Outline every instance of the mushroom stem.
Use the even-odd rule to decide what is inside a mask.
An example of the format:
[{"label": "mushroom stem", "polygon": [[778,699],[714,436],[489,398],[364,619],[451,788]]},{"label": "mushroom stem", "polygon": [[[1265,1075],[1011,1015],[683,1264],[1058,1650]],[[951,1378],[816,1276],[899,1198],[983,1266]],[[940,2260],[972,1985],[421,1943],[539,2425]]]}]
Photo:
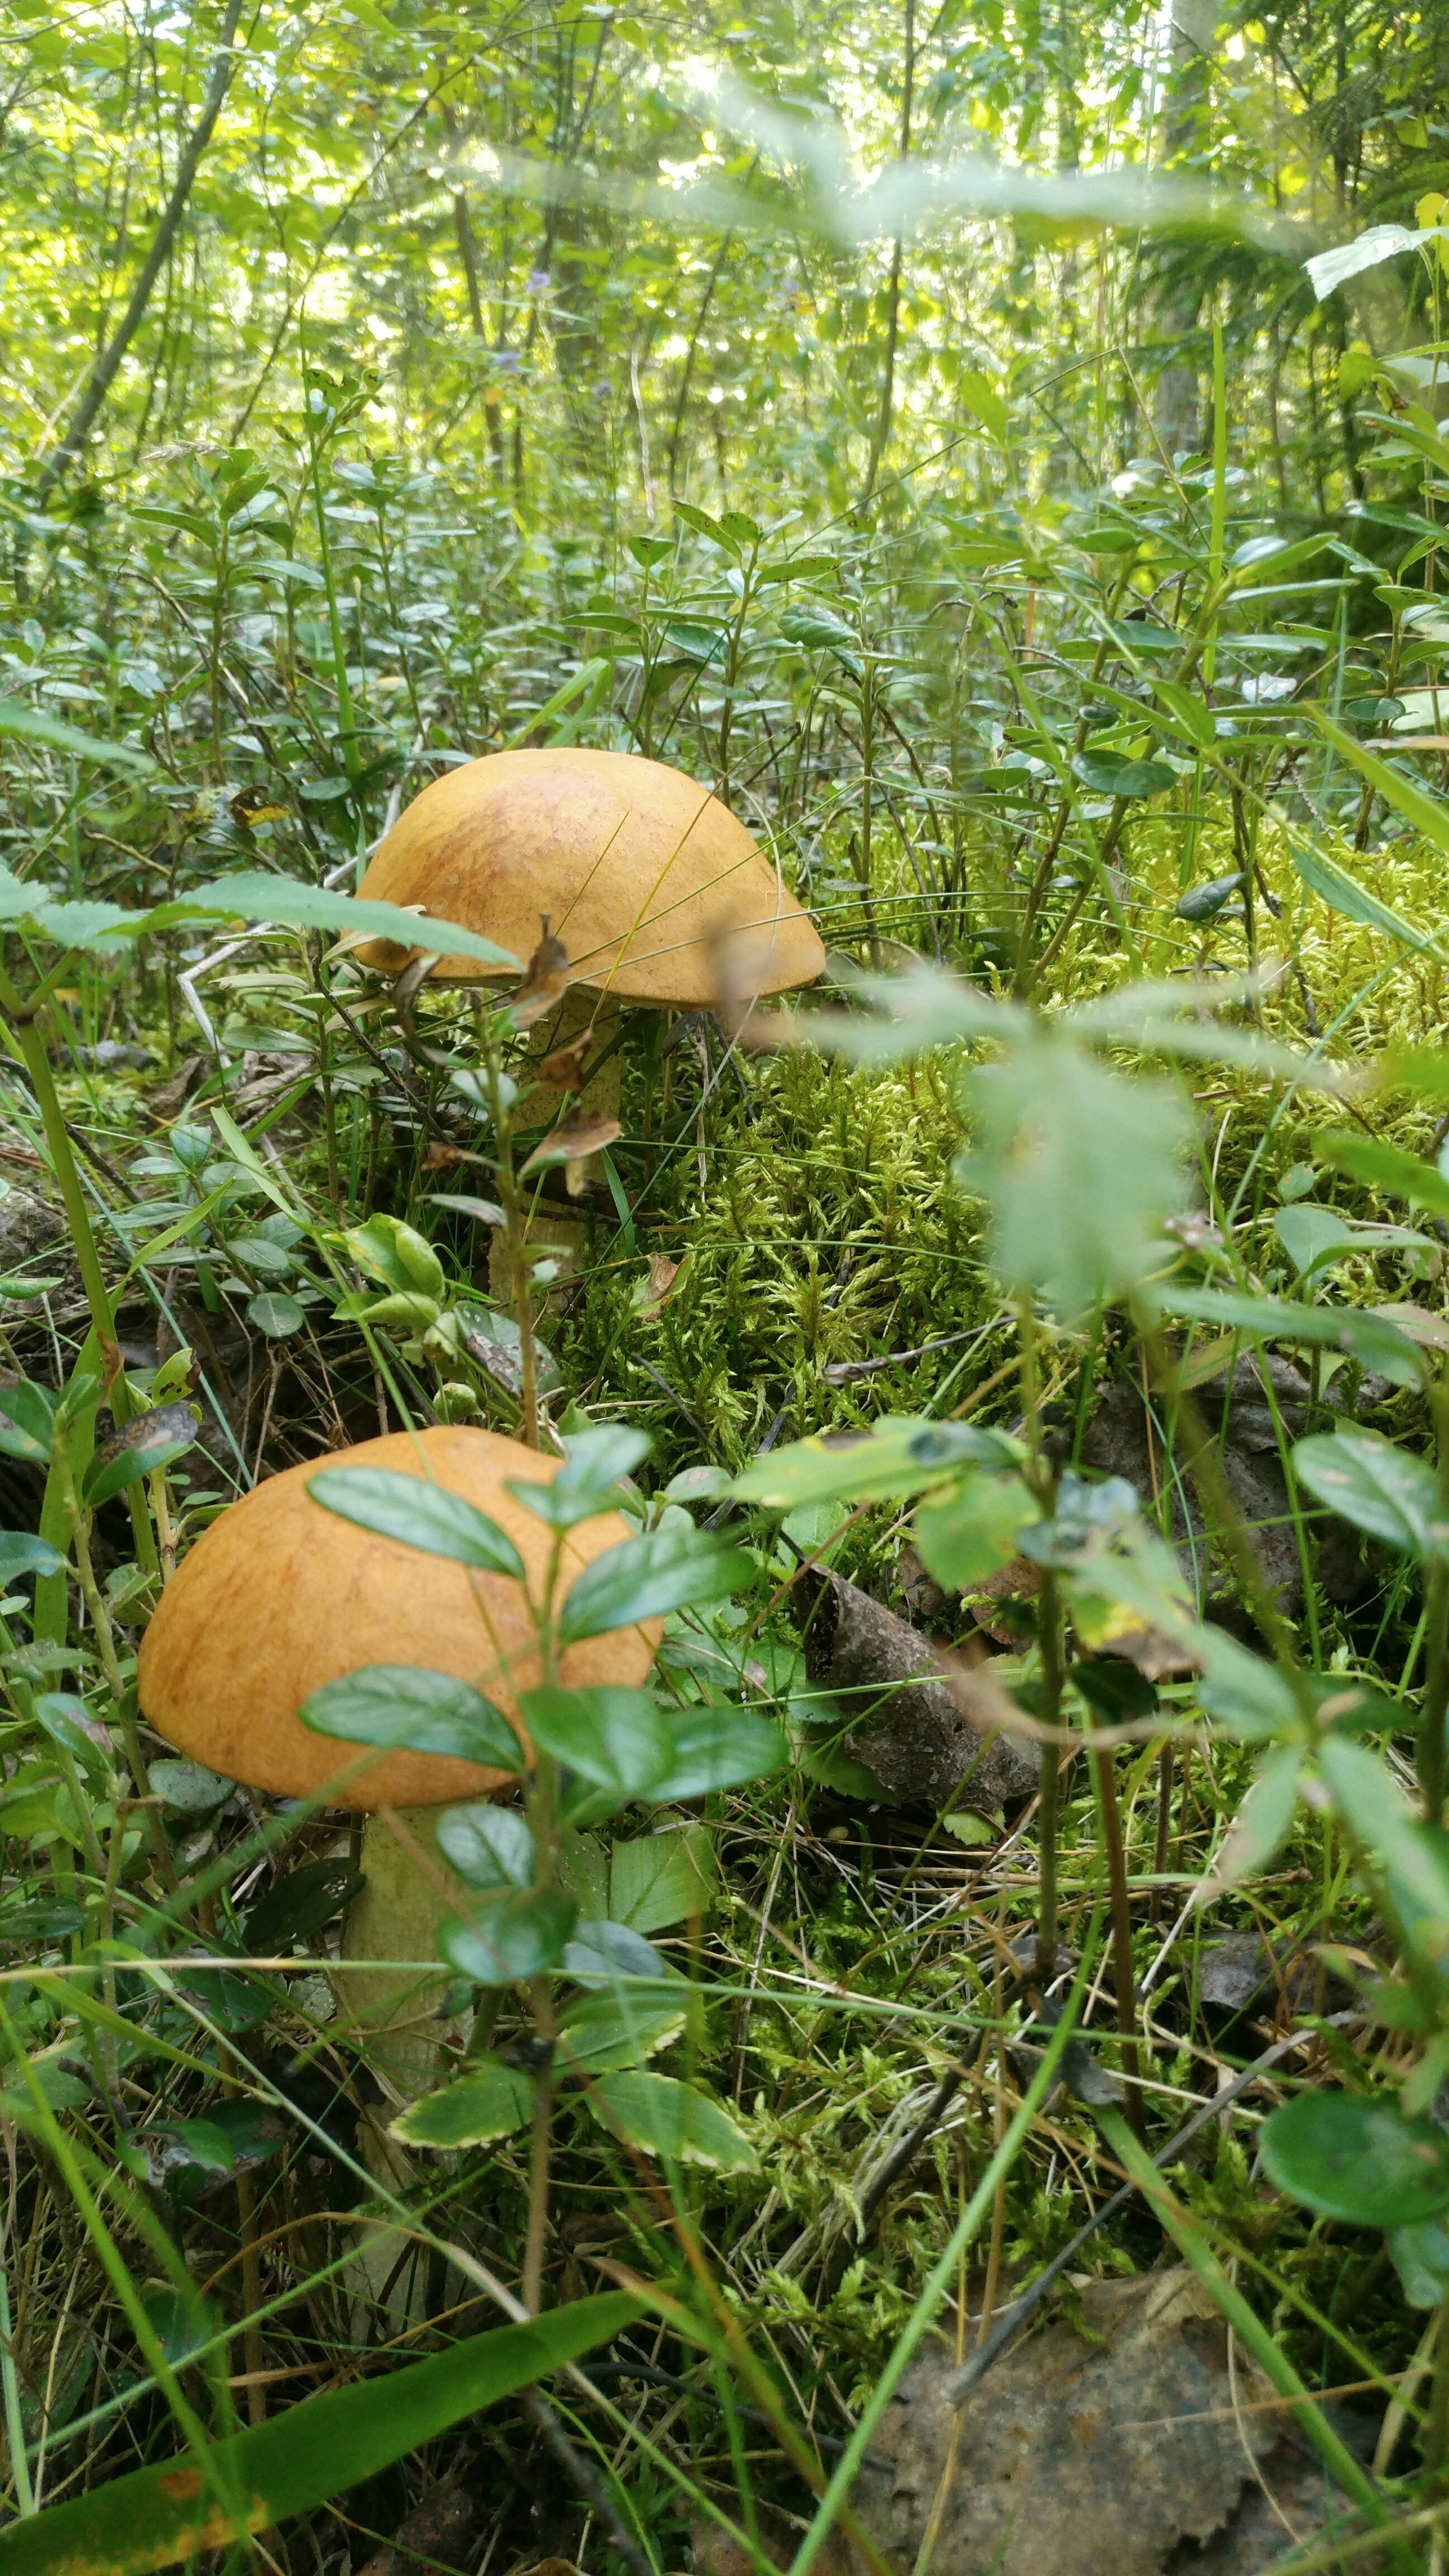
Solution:
[{"label": "mushroom stem", "polygon": [[383,1810],[365,1820],[360,1863],[366,1884],[347,1912],[338,1982],[343,2009],[356,2030],[367,2037],[369,2060],[404,2098],[415,2099],[437,2082],[446,2041],[463,2033],[463,2017],[439,2019],[439,2008],[450,1981],[445,1971],[412,1963],[437,1960],[437,1925],[447,1912],[467,1910],[468,1894],[437,1851],[435,1809]]}]

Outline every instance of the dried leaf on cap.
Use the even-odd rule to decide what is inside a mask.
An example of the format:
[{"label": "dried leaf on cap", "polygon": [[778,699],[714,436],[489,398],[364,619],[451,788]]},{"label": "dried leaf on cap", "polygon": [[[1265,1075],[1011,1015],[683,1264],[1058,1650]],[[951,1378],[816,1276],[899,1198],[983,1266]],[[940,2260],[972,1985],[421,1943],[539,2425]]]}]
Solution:
[{"label": "dried leaf on cap", "polygon": [[542,935],[529,960],[525,980],[510,1005],[514,1027],[521,1031],[530,1027],[564,997],[569,984],[569,955],[564,943],[550,932],[548,914],[540,915]]},{"label": "dried leaf on cap", "polygon": [[579,1162],[611,1145],[623,1131],[618,1118],[578,1108],[563,1119],[536,1147],[520,1168],[520,1176],[557,1164]]},{"label": "dried leaf on cap", "polygon": [[584,1086],[584,1066],[590,1043],[590,1031],[586,1030],[568,1044],[553,1051],[544,1057],[536,1068],[539,1081],[560,1090],[581,1090]]}]

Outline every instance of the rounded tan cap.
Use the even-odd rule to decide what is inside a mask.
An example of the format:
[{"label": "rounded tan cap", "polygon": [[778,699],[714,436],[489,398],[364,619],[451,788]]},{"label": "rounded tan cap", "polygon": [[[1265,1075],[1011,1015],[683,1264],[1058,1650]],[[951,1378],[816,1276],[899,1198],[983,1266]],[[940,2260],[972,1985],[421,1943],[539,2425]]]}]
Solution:
[{"label": "rounded tan cap", "polygon": [[[826,956],[819,934],[744,826],[710,791],[675,769],[625,753],[565,748],[504,752],[460,766],[426,788],[399,818],[376,851],[359,890],[364,897],[415,907],[489,937],[525,964],[538,943],[540,914],[568,952],[570,980],[612,992],[628,1002],[669,1007],[708,1006],[720,996],[720,939],[743,942],[751,987],[762,997],[807,985],[822,973]],[[406,950],[376,941],[359,950],[363,962],[394,974],[407,962]],[[476,980],[491,971],[462,956],[442,960],[437,972],[448,981]]]},{"label": "rounded tan cap", "polygon": [[[506,1479],[548,1481],[560,1463],[477,1427],[442,1427],[382,1437],[281,1472],[226,1509],[201,1537],[168,1586],[141,1646],[138,1682],[142,1713],[180,1751],[224,1776],[282,1796],[312,1795],[354,1760],[352,1747],[303,1727],[296,1712],[313,1691],[369,1665],[408,1663],[470,1682],[516,1722],[516,1696],[541,1678],[523,1586],[361,1530],[310,1499],[307,1483],[321,1471],[341,1467],[385,1468],[442,1485],[488,1513],[517,1545],[534,1588],[540,1588],[552,1534],[504,1489]],[[353,1809],[433,1805],[474,1798],[506,1785],[509,1774],[443,1756],[401,1752],[383,1755],[329,1801]],[[573,1645],[562,1658],[559,1678],[572,1685],[645,1682],[659,1642],[660,1623],[652,1622]],[[604,1513],[564,1537],[559,1598],[580,1566],[632,1534],[622,1517]]]}]

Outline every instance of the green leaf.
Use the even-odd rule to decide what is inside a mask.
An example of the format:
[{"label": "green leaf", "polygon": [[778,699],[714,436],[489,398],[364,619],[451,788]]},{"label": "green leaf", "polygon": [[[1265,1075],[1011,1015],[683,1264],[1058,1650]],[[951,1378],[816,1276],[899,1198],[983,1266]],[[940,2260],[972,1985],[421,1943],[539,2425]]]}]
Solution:
[{"label": "green leaf", "polygon": [[1243,875],[1239,873],[1204,882],[1191,888],[1180,897],[1174,908],[1175,917],[1194,924],[1211,920],[1219,914],[1244,883]]},{"label": "green leaf", "polygon": [[254,1327],[269,1338],[285,1338],[301,1330],[305,1322],[305,1310],[294,1296],[283,1293],[265,1292],[252,1297],[247,1306],[247,1319]]},{"label": "green leaf", "polygon": [[1300,1747],[1291,1744],[1277,1747],[1262,1762],[1220,1851],[1213,1872],[1213,1880],[1222,1886],[1235,1885],[1264,1868],[1283,1844],[1294,1820],[1302,1762]]},{"label": "green leaf", "polygon": [[991,379],[978,369],[964,368],[956,375],[955,388],[960,400],[982,425],[997,444],[1004,446],[1007,442],[1009,418],[1007,403]]},{"label": "green leaf", "polygon": [[1385,1764],[1373,1751],[1336,1731],[1321,1737],[1317,1749],[1318,1766],[1339,1814],[1358,1844],[1379,1856],[1385,1870],[1392,1902],[1408,1939],[1438,1957],[1449,1934],[1449,1862],[1435,1829],[1419,1821]]},{"label": "green leaf", "polygon": [[524,1749],[505,1714],[469,1684],[449,1674],[409,1665],[378,1665],[363,1668],[320,1687],[299,1707],[299,1717],[311,1730],[346,1743],[443,1755],[519,1774],[527,1767]]},{"label": "green leaf", "polygon": [[98,1445],[83,1481],[83,1499],[94,1510],[142,1476],[150,1475],[186,1453],[195,1443],[201,1419],[199,1406],[183,1399],[139,1414]]},{"label": "green leaf", "polygon": [[236,1785],[232,1780],[202,1765],[186,1760],[167,1758],[149,1765],[148,1774],[153,1790],[174,1813],[194,1816],[212,1813],[227,1801]]},{"label": "green leaf", "polygon": [[1273,1229],[1300,1279],[1336,1257],[1363,1248],[1352,1226],[1332,1210],[1314,1205],[1296,1204],[1278,1209],[1273,1218]]},{"label": "green leaf", "polygon": [[415,1292],[439,1302],[445,1295],[446,1283],[442,1265],[430,1242],[396,1217],[375,1214],[366,1224],[348,1229],[342,1239],[359,1267],[387,1287],[404,1293]]},{"label": "green leaf", "polygon": [[0,1452],[34,1463],[49,1463],[55,1416],[55,1400],[44,1388],[26,1379],[0,1392]]},{"label": "green leaf", "polygon": [[30,740],[74,758],[88,760],[143,778],[155,775],[156,761],[140,748],[106,741],[80,730],[59,719],[9,699],[0,699],[0,736]]},{"label": "green leaf", "polygon": [[746,2137],[715,2099],[676,2079],[643,2073],[616,2073],[603,2076],[589,2088],[586,2101],[593,2116],[627,2145],[671,2162],[694,2163],[725,2173],[758,2171],[758,2158]]},{"label": "green leaf", "polygon": [[1433,1164],[1378,1139],[1351,1132],[1334,1131],[1317,1134],[1313,1140],[1314,1158],[1368,1185],[1423,1207],[1440,1218],[1449,1219],[1449,1181]]},{"label": "green leaf", "polygon": [[1341,1348],[1367,1367],[1379,1369],[1398,1384],[1422,1385],[1424,1370],[1410,1338],[1377,1314],[1343,1306],[1311,1305],[1208,1289],[1180,1288],[1174,1285],[1153,1290],[1153,1300],[1161,1312],[1205,1322],[1225,1331],[1243,1331],[1259,1338]]},{"label": "green leaf", "polygon": [[458,1876],[470,1887],[478,1890],[532,1886],[537,1870],[532,1830],[519,1810],[478,1802],[445,1809],[435,1827],[438,1846]]},{"label": "green leaf", "polygon": [[1177,773],[1164,762],[1149,759],[1135,760],[1107,752],[1084,752],[1073,758],[1072,769],[1079,780],[1095,792],[1121,799],[1146,799],[1157,795],[1176,784]]},{"label": "green leaf", "polygon": [[559,2021],[558,2046],[560,2060],[570,2071],[592,2077],[611,2071],[639,2066],[670,2044],[685,2027],[686,2000],[659,2003],[625,1995],[618,1997],[590,1996],[569,2006]]},{"label": "green leaf", "polygon": [[1029,1023],[1001,1060],[964,1078],[977,1136],[973,1151],[956,1167],[966,1187],[991,1205],[990,1261],[999,1279],[1012,1289],[1036,1288],[1062,1323],[1074,1322],[1104,1295],[1130,1288],[1160,1261],[1161,1227],[1183,1202],[1182,1164],[1192,1133],[1183,1100],[1162,1083],[1114,1074],[1081,1047],[1044,1024]]},{"label": "green leaf", "polygon": [[307,1491],[319,1505],[360,1527],[426,1553],[523,1581],[526,1569],[516,1547],[500,1526],[465,1498],[426,1480],[379,1467],[323,1470],[308,1481]]},{"label": "green leaf", "polygon": [[1407,2120],[1395,2106],[1372,2096],[1317,2089],[1302,2094],[1273,2113],[1260,2131],[1260,2154],[1274,2186],[1322,2214],[1356,2225],[1400,2228],[1449,2212],[1449,2136],[1428,2119]]},{"label": "green leaf", "polygon": [[868,1433],[816,1433],[757,1460],[727,1488],[737,1497],[783,1512],[823,1500],[847,1503],[904,1498],[950,1481],[967,1465],[1001,1470],[1015,1465],[1023,1453],[1019,1444],[1007,1435],[968,1424],[937,1424],[922,1416],[889,1416],[878,1420]]},{"label": "green leaf", "polygon": [[576,1902],[556,1886],[523,1889],[505,1888],[483,1899],[471,1917],[446,1916],[439,1927],[438,1942],[442,1957],[461,1974],[481,1986],[498,1987],[529,1979],[557,1965],[573,1931],[577,1913]]},{"label": "green leaf", "polygon": [[621,1798],[632,1798],[651,1788],[668,1770],[674,1745],[669,1714],[648,1690],[615,1685],[574,1688],[546,1685],[521,1694],[520,1709],[535,1747],[564,1764],[570,1771]]},{"label": "green leaf", "polygon": [[692,530],[705,536],[732,554],[739,550],[726,533],[722,523],[700,508],[681,502],[675,502],[675,516]]},{"label": "green leaf", "polygon": [[1257,1655],[1223,1629],[1215,1626],[1203,1629],[1205,1669],[1199,1692],[1202,1706],[1214,1722],[1246,1741],[1262,1740],[1285,1734],[1302,1735],[1305,1716],[1289,1680],[1280,1668]]},{"label": "green leaf", "polygon": [[143,2469],[10,2525],[0,2538],[0,2567],[6,2576],[140,2576],[232,2545],[355,2487],[465,2418],[546,2377],[568,2361],[621,2333],[640,2313],[639,2302],[618,2292],[559,2307],[526,2324],[493,2329],[419,2362],[293,2403],[267,2423],[209,2447],[200,2463],[191,2454]]},{"label": "green leaf", "polygon": [[691,1526],[664,1526],[605,1550],[577,1575],[564,1601],[558,1620],[559,1642],[567,1644],[712,1600],[751,1583],[755,1568],[743,1551]]},{"label": "green leaf", "polygon": [[661,1805],[687,1801],[773,1773],[787,1762],[789,1747],[781,1729],[756,1713],[733,1705],[698,1705],[681,1709],[671,1720],[671,1755],[668,1770],[648,1788],[648,1802]]},{"label": "green leaf", "polygon": [[648,1453],[651,1445],[648,1436],[624,1424],[597,1425],[565,1439],[566,1462],[549,1483],[509,1479],[506,1490],[552,1528],[566,1529],[615,1506],[620,1498],[620,1479],[630,1474]]},{"label": "green leaf", "polygon": [[1345,1429],[1300,1440],[1291,1451],[1295,1473],[1315,1497],[1358,1527],[1404,1551],[1421,1555],[1442,1554],[1449,1541],[1449,1522],[1439,1517],[1438,1478],[1429,1463],[1370,1431]]},{"label": "green leaf", "polygon": [[162,907],[151,917],[157,927],[166,926],[165,916],[193,917],[199,912],[298,929],[318,929],[365,942],[381,939],[413,951],[442,955],[460,955],[522,973],[521,962],[482,936],[450,923],[425,918],[392,903],[357,898],[258,872],[232,875],[199,888],[178,905]]},{"label": "green leaf", "polygon": [[1421,2309],[1432,2309],[1440,2305],[1449,2291],[1449,2230],[1432,2219],[1387,2231],[1386,2246],[1396,2268],[1407,2305]]},{"label": "green leaf", "polygon": [[934,1580],[949,1590],[962,1590],[992,1575],[1018,1552],[1017,1535],[1023,1526],[1039,1519],[1039,1506],[1020,1476],[977,1475],[966,1478],[946,1499],[922,1504],[916,1511],[911,1531],[923,1563]]},{"label": "green leaf", "polygon": [[8,1588],[15,1581],[31,1573],[45,1577],[57,1575],[63,1571],[67,1559],[44,1539],[28,1532],[0,1531],[0,1589]]},{"label": "green leaf", "polygon": [[644,1934],[708,1913],[715,1880],[713,1839],[705,1825],[672,1826],[613,1846],[610,1865],[609,1902],[612,1918]]},{"label": "green leaf", "polygon": [[490,2054],[469,2061],[467,2072],[442,2089],[415,2102],[391,2124],[390,2134],[405,2144],[453,2150],[489,2143],[530,2124],[538,2091],[533,2077]]}]

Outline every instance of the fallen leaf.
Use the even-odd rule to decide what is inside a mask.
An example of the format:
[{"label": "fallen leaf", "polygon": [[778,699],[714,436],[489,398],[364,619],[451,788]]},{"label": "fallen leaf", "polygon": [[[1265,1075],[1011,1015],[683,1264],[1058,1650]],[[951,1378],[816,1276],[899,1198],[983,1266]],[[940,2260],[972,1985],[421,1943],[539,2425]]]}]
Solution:
[{"label": "fallen leaf", "polygon": [[[1299,2437],[1256,2366],[1239,2350],[1229,2377],[1226,2330],[1204,2287],[1182,2266],[1123,2281],[1088,2282],[1075,2294],[1081,2328],[1063,2318],[1016,2344],[957,2408],[955,2352],[940,2340],[924,2351],[897,2391],[872,2437],[873,2458],[862,2470],[853,2499],[863,2527],[893,2568],[914,2566],[934,2512],[940,2515],[931,2576],[1180,2576],[1210,2568],[1216,2576],[1244,2576],[1270,2562],[1257,2553],[1262,2479],[1292,2497],[1296,2534],[1321,2526],[1335,2501],[1318,2468],[1312,2481],[1298,2478]],[[1277,2523],[1274,2556],[1291,2545],[1290,2532]]]},{"label": "fallen leaf", "polygon": [[622,1132],[620,1119],[580,1108],[570,1113],[536,1147],[520,1168],[520,1176],[557,1164],[581,1162],[612,1144]]},{"label": "fallen leaf", "polygon": [[530,1027],[563,997],[568,988],[569,957],[565,945],[550,933],[548,915],[541,914],[541,939],[529,960],[525,980],[510,1004],[514,1027],[521,1031]]},{"label": "fallen leaf", "polygon": [[971,1667],[963,1657],[944,1658],[921,1633],[843,1577],[811,1571],[798,1579],[807,1676],[816,1689],[835,1694],[850,1725],[845,1747],[896,1798],[998,1816],[1005,1801],[1020,1802],[1034,1792],[1041,1762],[1038,1747],[1004,1731],[1020,1713],[986,1667]]},{"label": "fallen leaf", "polygon": [[638,1310],[641,1319],[651,1319],[659,1313],[675,1291],[676,1284],[688,1263],[688,1253],[679,1262],[661,1253],[650,1256],[644,1295]]},{"label": "fallen leaf", "polygon": [[447,1169],[483,1158],[465,1149],[438,1139],[432,1139],[427,1143],[422,1160],[422,1170],[429,1171]]}]

